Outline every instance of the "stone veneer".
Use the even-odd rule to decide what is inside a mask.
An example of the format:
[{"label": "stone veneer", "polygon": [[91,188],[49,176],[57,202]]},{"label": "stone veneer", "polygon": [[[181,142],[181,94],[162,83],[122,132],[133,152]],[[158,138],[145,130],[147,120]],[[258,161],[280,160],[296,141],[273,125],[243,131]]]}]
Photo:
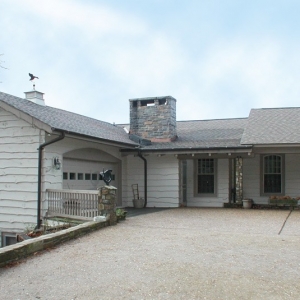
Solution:
[{"label": "stone veneer", "polygon": [[239,157],[237,157],[235,161],[236,165],[236,176],[235,174],[236,180],[236,203],[242,203],[243,195],[243,158]]},{"label": "stone veneer", "polygon": [[98,209],[100,213],[100,215],[105,215],[103,216],[109,215],[110,217],[109,219],[110,225],[114,225],[117,223],[117,219],[115,211],[116,207],[116,194],[117,188],[113,186],[104,186],[100,188],[99,187],[98,205]]},{"label": "stone veneer", "polygon": [[149,139],[153,142],[169,142],[177,138],[176,123],[176,99],[170,96],[166,96],[162,97],[140,98],[134,99],[130,99],[130,133],[136,135],[145,139]]}]

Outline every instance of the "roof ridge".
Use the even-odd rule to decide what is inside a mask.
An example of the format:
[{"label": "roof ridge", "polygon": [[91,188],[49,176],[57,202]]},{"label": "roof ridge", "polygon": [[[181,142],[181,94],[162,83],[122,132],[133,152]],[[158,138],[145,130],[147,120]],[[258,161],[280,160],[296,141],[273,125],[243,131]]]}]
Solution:
[{"label": "roof ridge", "polygon": [[198,122],[202,121],[200,122],[207,121],[221,121],[226,120],[224,121],[231,120],[245,120],[249,118],[247,117],[240,117],[236,118],[224,118],[220,119],[222,118],[216,119],[210,119],[194,120],[182,120],[178,121],[178,120],[175,122]]}]

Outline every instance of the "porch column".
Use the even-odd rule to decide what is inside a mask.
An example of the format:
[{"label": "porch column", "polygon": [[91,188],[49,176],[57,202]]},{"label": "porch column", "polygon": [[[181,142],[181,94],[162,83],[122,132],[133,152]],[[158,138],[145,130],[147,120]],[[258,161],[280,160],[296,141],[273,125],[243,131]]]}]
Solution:
[{"label": "porch column", "polygon": [[236,182],[235,181],[236,189],[236,203],[241,203],[243,198],[243,160],[241,157],[237,157],[235,160],[235,164],[236,164],[235,168],[236,172],[235,176]]},{"label": "porch column", "polygon": [[107,186],[102,187],[99,189],[98,204],[98,208],[100,215],[110,215],[110,225],[114,225],[117,223],[116,212],[115,214],[116,206],[116,194],[117,188],[113,186],[109,186],[105,185]]}]

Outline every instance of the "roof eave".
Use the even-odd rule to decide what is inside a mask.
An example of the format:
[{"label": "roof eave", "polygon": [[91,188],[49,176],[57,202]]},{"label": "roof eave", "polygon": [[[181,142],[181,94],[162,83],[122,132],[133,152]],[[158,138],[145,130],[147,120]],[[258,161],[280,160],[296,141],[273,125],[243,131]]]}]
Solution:
[{"label": "roof eave", "polygon": [[16,116],[16,117],[21,119],[30,124],[33,126],[50,133],[52,131],[51,126],[28,114],[24,112],[19,109],[12,106],[1,100],[0,101],[0,107]]},{"label": "roof eave", "polygon": [[82,139],[91,140],[95,140],[101,142],[105,144],[117,146],[122,147],[132,148],[132,149],[137,147],[138,145],[139,144],[134,144],[123,142],[110,140],[102,138],[95,137],[87,135],[74,132],[62,129],[52,127],[51,130],[54,132],[59,132],[63,131],[64,132],[70,137],[76,136],[81,138]]},{"label": "roof eave", "polygon": [[128,154],[137,152],[138,151],[145,153],[158,153],[160,152],[166,154],[170,153],[171,154],[180,154],[185,153],[183,154],[189,153],[193,154],[198,153],[247,153],[252,151],[252,146],[247,145],[249,146],[235,147],[205,147],[193,148],[189,147],[185,148],[176,148],[158,149],[160,148],[153,149],[141,148],[141,147],[137,149],[121,149],[120,151],[123,153],[128,153]]}]

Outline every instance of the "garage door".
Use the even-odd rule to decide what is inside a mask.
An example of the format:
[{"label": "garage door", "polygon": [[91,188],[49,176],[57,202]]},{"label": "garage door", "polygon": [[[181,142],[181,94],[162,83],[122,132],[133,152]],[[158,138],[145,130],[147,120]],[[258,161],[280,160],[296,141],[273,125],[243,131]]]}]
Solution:
[{"label": "garage door", "polygon": [[110,184],[118,188],[118,167],[117,163],[100,162],[71,159],[64,159],[63,164],[63,189],[86,190],[94,190],[104,185],[105,184],[100,173],[101,172],[108,169],[112,170],[112,177],[113,179]]}]

